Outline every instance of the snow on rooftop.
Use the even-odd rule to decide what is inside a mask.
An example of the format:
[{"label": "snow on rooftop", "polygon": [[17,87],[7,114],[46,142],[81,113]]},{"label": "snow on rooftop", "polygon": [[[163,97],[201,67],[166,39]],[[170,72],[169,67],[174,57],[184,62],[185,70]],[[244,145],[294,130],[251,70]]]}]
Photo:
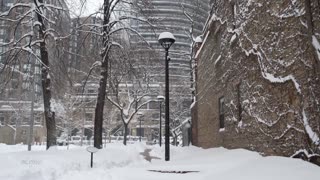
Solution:
[{"label": "snow on rooftop", "polygon": [[194,43],[202,43],[203,41],[202,37],[201,36],[197,36],[194,41],[196,42]]},{"label": "snow on rooftop", "polygon": [[205,38],[204,38],[203,42],[200,47],[196,53],[195,57],[193,58],[197,59],[197,58],[201,52],[204,46],[205,42],[206,42],[208,37],[210,33],[210,32],[209,30],[206,34]]}]

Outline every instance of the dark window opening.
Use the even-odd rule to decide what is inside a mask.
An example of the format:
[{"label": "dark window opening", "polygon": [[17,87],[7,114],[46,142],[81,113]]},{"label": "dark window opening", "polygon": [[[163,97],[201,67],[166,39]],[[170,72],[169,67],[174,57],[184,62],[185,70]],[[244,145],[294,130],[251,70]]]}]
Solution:
[{"label": "dark window opening", "polygon": [[225,105],[224,101],[224,97],[220,97],[222,98],[219,98],[219,115],[220,129],[225,127],[224,120],[224,113],[225,109],[224,105]]},{"label": "dark window opening", "polygon": [[86,113],[85,116],[86,121],[93,121],[93,114],[91,113]]},{"label": "dark window opening", "polygon": [[242,112],[241,97],[241,88],[240,90],[241,86],[241,84],[240,82],[237,86],[237,98],[238,106],[237,104],[238,108],[238,120],[241,121],[242,119]]},{"label": "dark window opening", "polygon": [[[4,121],[5,121],[3,116],[0,116],[0,125],[4,125]],[[0,115],[1,115],[1,114],[0,113]]]},{"label": "dark window opening", "polygon": [[141,136],[144,137],[144,128],[139,128],[135,129],[137,130],[137,136]]}]

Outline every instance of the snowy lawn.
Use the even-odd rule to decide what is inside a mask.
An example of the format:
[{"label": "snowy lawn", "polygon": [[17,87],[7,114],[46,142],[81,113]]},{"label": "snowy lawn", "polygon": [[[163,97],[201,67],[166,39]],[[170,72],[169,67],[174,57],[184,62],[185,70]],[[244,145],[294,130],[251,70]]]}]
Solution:
[{"label": "snowy lawn", "polygon": [[[69,150],[64,147],[59,147],[45,151],[45,146],[33,146],[34,151],[26,152],[27,147],[23,145],[19,145],[11,146],[0,144],[0,180],[167,180],[171,179],[178,180],[240,180],[300,180],[319,179],[320,175],[320,167],[314,165],[301,160],[281,157],[262,157],[256,153],[240,149],[234,150],[227,150],[223,148],[205,149],[193,147],[171,147],[171,161],[166,163],[163,159],[164,155],[164,147],[160,148],[157,146],[148,146],[139,143],[132,145],[124,146],[121,144],[109,144],[106,148],[101,150],[94,155],[94,168],[90,169],[90,154],[86,151],[84,147],[71,146]],[[153,149],[150,153],[151,156],[162,158],[158,160],[154,159],[150,162],[146,161],[140,153],[145,151],[145,149]],[[175,171],[199,171],[183,174],[153,172],[148,170],[168,172]]]}]

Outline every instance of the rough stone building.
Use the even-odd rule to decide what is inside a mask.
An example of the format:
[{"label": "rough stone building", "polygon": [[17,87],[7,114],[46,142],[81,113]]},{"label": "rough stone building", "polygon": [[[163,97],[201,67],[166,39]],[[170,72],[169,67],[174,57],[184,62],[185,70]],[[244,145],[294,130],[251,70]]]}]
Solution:
[{"label": "rough stone building", "polygon": [[265,155],[275,155],[290,156],[301,150],[305,150],[311,154],[315,153],[319,154],[320,136],[320,26],[320,6],[319,1],[302,0],[292,1],[286,0],[280,1],[258,0],[251,1],[237,0],[226,1],[222,0],[214,0],[210,16],[207,22],[203,36],[203,41],[195,57],[197,61],[197,81],[196,96],[197,102],[193,109],[193,143],[204,148],[223,146],[227,148],[244,148],[260,152]]}]

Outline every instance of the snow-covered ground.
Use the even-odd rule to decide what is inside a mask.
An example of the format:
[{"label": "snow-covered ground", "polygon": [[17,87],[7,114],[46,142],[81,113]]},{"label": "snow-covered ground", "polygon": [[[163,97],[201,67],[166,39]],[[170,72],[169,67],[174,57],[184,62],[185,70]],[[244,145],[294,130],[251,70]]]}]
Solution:
[{"label": "snow-covered ground", "polygon": [[[157,146],[148,146],[139,143],[126,146],[120,144],[111,144],[94,155],[94,168],[90,169],[90,154],[86,151],[84,147],[71,146],[69,150],[64,147],[60,147],[46,151],[44,146],[33,146],[33,151],[30,152],[26,151],[27,147],[23,145],[17,145],[11,146],[0,144],[0,180],[168,180],[172,179],[177,180],[239,180],[300,180],[319,179],[320,175],[320,167],[301,160],[281,157],[263,157],[256,153],[241,149],[233,150],[227,150],[223,148],[205,149],[193,147],[171,147],[171,161],[166,163],[163,159],[164,153],[164,147],[160,148]],[[140,153],[147,149],[152,149],[151,156],[162,158],[158,160],[155,159],[150,162],[146,161]],[[199,171],[184,174],[152,172],[148,170],[173,171]]]}]

